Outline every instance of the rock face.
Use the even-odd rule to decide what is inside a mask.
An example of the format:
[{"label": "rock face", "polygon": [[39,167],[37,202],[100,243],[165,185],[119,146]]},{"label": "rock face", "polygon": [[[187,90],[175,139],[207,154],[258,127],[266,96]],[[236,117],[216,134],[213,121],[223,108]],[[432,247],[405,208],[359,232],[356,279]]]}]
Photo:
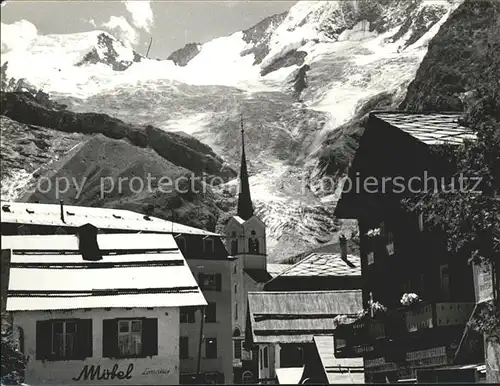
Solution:
[{"label": "rock face", "polygon": [[291,50],[284,55],[277,58],[268,65],[261,69],[261,76],[264,76],[271,72],[275,71],[278,69],[285,67],[289,67],[295,65],[301,66],[304,62],[304,58],[307,56],[307,52],[296,50]]},{"label": "rock face", "polygon": [[143,127],[135,125],[127,124],[120,120],[104,114],[88,113],[77,113],[52,109],[43,104],[29,93],[1,93],[1,114],[21,123],[49,128],[68,133],[94,134],[99,133],[114,139],[125,139],[133,145],[144,148],[149,147],[153,149],[160,155],[177,165],[184,167],[197,173],[205,173],[226,178],[234,177],[236,173],[225,165],[221,158],[216,155],[210,148],[191,137],[182,137],[173,133],[166,132],[151,126]]},{"label": "rock face", "polygon": [[268,54],[270,50],[269,45],[272,33],[277,26],[284,20],[288,13],[289,12],[283,12],[285,13],[278,14],[265,18],[254,26],[244,31],[243,32],[243,39],[247,44],[252,45],[252,47],[241,52],[241,57],[252,53],[254,56],[254,64],[260,64],[262,61]]},{"label": "rock face", "polygon": [[428,52],[421,64],[415,78],[409,86],[407,96],[399,108],[414,111],[451,110],[462,111],[466,106],[468,93],[472,92],[481,84],[497,84],[500,89],[500,3],[493,0],[465,1],[445,22],[429,45]]},{"label": "rock face", "polygon": [[201,44],[197,43],[187,43],[184,47],[173,52],[166,60],[172,60],[176,65],[181,66],[185,66],[200,52],[201,48]]},{"label": "rock face", "polygon": [[102,63],[112,67],[113,70],[118,71],[123,71],[130,67],[135,62],[141,62],[142,56],[132,50],[132,58],[123,59],[117,50],[120,45],[122,50],[128,48],[123,47],[121,43],[108,34],[102,33],[97,36],[97,43],[96,47],[86,54],[82,60],[76,65],[79,66],[86,64],[91,64]]}]

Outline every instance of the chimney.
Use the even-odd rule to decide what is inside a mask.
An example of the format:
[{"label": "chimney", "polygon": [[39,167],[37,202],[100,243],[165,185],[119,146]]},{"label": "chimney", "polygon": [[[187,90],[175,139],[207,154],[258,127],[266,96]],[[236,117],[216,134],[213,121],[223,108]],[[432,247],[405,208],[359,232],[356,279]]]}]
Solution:
[{"label": "chimney", "polygon": [[63,200],[60,200],[60,217],[62,222],[65,223],[64,212],[64,205]]},{"label": "chimney", "polygon": [[341,259],[345,261],[347,261],[347,240],[344,234],[341,234],[339,237],[340,250],[341,254]]},{"label": "chimney", "polygon": [[348,248],[347,243],[347,239],[344,234],[339,235],[340,252],[340,256],[343,261],[350,267],[352,268],[356,268],[355,264],[349,261],[347,257],[348,255],[348,251],[347,253]]},{"label": "chimney", "polygon": [[78,228],[77,233],[79,241],[79,250],[83,260],[88,261],[97,261],[102,260],[102,254],[99,248],[97,240],[98,229],[91,224],[86,224]]}]

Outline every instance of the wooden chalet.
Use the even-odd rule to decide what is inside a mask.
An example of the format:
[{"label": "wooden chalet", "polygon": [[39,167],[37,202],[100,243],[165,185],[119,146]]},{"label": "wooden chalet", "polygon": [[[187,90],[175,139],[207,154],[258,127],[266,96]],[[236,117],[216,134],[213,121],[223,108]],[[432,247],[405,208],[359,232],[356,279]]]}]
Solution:
[{"label": "wooden chalet", "polygon": [[[453,365],[470,365],[468,375],[458,370],[448,375],[447,381],[473,381],[478,378],[477,364],[484,363],[482,337],[470,332],[467,346],[458,364],[456,354],[475,305],[473,277],[467,256],[456,256],[447,251],[445,235],[425,228],[426,213],[404,210],[401,200],[432,188],[434,181],[448,183],[455,170],[454,164],[434,151],[439,147],[457,144],[474,137],[472,132],[459,124],[459,113],[417,114],[401,112],[372,112],[367,120],[366,127],[348,174],[352,187],[345,186],[335,212],[336,218],[357,219],[359,227],[362,277],[363,307],[371,310],[362,318],[339,327],[335,333],[335,351],[337,356],[364,358],[366,382],[379,382],[424,379],[426,369],[444,368]],[[369,308],[370,302],[384,306],[386,311],[382,308]]]}]

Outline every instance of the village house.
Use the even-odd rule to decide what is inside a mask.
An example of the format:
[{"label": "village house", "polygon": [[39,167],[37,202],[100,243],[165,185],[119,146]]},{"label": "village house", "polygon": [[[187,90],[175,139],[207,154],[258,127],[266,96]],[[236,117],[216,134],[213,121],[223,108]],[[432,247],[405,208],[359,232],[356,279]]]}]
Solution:
[{"label": "village house", "polygon": [[98,234],[95,226],[87,224],[75,229],[75,234],[68,235],[8,236],[2,235],[2,254],[9,268],[6,310],[10,313],[13,330],[17,333],[20,349],[27,359],[25,382],[32,385],[47,384],[57,385],[94,384],[178,384],[180,371],[179,346],[180,338],[179,307],[204,307],[206,302],[172,235],[152,234]]},{"label": "village house", "polygon": [[[474,139],[474,134],[459,124],[459,113],[443,113],[415,114],[403,112],[374,112],[369,115],[363,135],[348,174],[352,189],[345,189],[334,212],[337,218],[358,219],[363,283],[363,305],[366,312],[363,317],[351,320],[337,329],[335,335],[335,352],[338,357],[363,357],[367,382],[435,381],[428,370],[456,365],[452,372],[441,373],[440,381],[457,382],[475,382],[484,372],[482,338],[472,331],[465,335],[467,321],[471,318],[475,305],[474,286],[471,267],[468,263],[468,256],[457,256],[447,251],[444,234],[435,230],[431,231],[425,227],[426,213],[406,210],[401,203],[402,199],[447,183],[456,170],[454,165],[435,151],[441,145],[459,144],[465,139]],[[467,345],[463,340],[467,334]]]},{"label": "village house", "polygon": [[271,383],[298,384],[303,382],[310,383],[357,383],[364,378],[362,360],[356,358],[352,360],[336,359],[334,353],[333,334],[337,325],[336,318],[340,315],[355,315],[362,310],[361,290],[337,290],[339,291],[249,292],[248,297],[248,308],[246,334],[247,345],[258,347],[258,365],[259,383]]},{"label": "village house", "polygon": [[[89,223],[98,228],[99,234],[114,233],[142,234],[161,233],[167,238],[173,237],[179,249],[185,258],[208,302],[206,310],[182,307],[180,314],[180,383],[204,382],[231,383],[233,378],[232,359],[233,355],[232,332],[233,317],[231,313],[233,301],[232,290],[238,277],[233,275],[235,259],[229,256],[220,235],[155,217],[126,210],[65,205],[61,202],[60,204],[1,202],[1,235],[35,235],[76,234],[80,226]],[[201,350],[202,356],[197,355]]]}]

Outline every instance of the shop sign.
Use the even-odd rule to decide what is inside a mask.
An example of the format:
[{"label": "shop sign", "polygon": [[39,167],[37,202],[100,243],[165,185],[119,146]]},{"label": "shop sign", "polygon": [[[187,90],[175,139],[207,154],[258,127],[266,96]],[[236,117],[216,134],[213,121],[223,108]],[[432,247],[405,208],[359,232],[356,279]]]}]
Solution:
[{"label": "shop sign", "polygon": [[443,345],[442,347],[432,348],[432,349],[410,352],[406,354],[406,360],[410,366],[414,368],[419,367],[435,366],[444,365],[448,364],[448,357],[446,351],[446,349]]},{"label": "shop sign", "polygon": [[373,345],[368,345],[364,344],[366,345],[362,345],[354,346],[353,349],[354,353],[357,354],[361,354],[375,351]]},{"label": "shop sign", "polygon": [[132,378],[131,374],[134,368],[134,364],[129,364],[126,370],[120,370],[118,364],[114,364],[113,368],[105,368],[100,365],[97,366],[93,365],[85,365],[80,372],[78,376],[71,379],[74,381],[85,381],[89,380],[93,381],[110,380],[119,380],[130,379]]},{"label": "shop sign", "polygon": [[474,276],[474,280],[476,287],[476,295],[477,303],[487,302],[494,299],[493,271],[491,263],[485,262],[480,263],[482,264],[474,264],[474,270],[475,274]]}]

